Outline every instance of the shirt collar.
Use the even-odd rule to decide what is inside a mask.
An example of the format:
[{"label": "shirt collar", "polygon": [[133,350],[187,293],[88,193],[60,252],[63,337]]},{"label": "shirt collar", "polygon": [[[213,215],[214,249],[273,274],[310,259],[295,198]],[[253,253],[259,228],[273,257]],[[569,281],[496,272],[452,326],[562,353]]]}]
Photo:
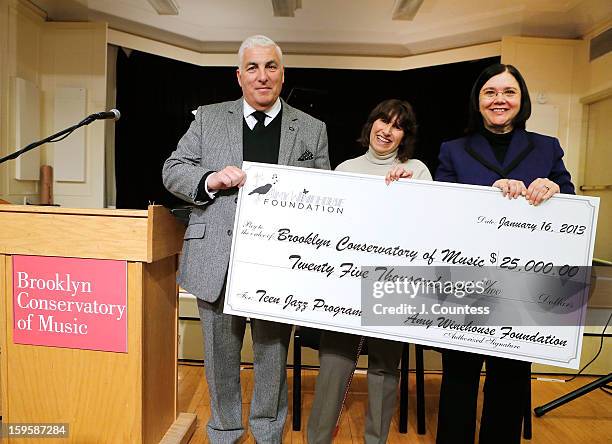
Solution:
[{"label": "shirt collar", "polygon": [[[281,110],[281,99],[278,97],[274,104],[269,108],[263,111],[267,116],[271,121],[278,115]],[[243,113],[245,118],[248,118],[255,110],[251,105],[247,103],[247,101],[243,99]]]}]

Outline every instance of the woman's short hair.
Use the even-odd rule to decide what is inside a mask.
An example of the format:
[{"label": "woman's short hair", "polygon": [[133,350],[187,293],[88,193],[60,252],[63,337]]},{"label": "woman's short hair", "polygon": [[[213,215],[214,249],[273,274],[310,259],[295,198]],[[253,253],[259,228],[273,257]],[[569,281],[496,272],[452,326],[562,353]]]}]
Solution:
[{"label": "woman's short hair", "polygon": [[389,99],[380,103],[371,111],[366,122],[362,128],[361,135],[357,142],[366,149],[370,144],[370,135],[372,127],[375,121],[379,119],[390,121],[394,118],[397,118],[397,123],[404,132],[403,138],[398,147],[397,158],[400,162],[404,162],[408,160],[412,157],[414,150],[416,138],[417,128],[416,118],[411,105],[406,101],[395,99]]},{"label": "woman's short hair", "polygon": [[466,132],[471,133],[477,132],[483,128],[484,124],[479,105],[480,91],[484,84],[491,78],[504,72],[508,72],[516,79],[520,89],[521,97],[520,108],[512,123],[514,128],[524,129],[526,122],[531,114],[531,102],[526,82],[516,67],[512,65],[497,63],[486,68],[480,73],[473,86],[470,95],[470,99],[468,115],[468,124]]}]

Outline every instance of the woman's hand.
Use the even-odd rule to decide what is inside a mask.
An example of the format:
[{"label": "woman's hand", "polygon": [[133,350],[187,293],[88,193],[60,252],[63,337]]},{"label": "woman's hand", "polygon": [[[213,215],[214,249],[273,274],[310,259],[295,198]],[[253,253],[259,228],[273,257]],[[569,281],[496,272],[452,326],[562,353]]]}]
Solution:
[{"label": "woman's hand", "polygon": [[413,171],[407,170],[401,165],[394,165],[388,172],[385,177],[385,182],[388,186],[392,181],[396,181],[401,178],[411,178],[413,175]]},{"label": "woman's hand", "polygon": [[560,192],[560,187],[554,182],[548,179],[544,178],[537,178],[530,184],[528,188],[525,196],[531,205],[537,206],[537,205],[546,200],[547,200],[555,194]]},{"label": "woman's hand", "polygon": [[504,197],[508,197],[510,199],[515,199],[521,196],[526,196],[527,192],[527,188],[522,181],[518,180],[508,179],[499,179],[491,186],[501,189]]}]

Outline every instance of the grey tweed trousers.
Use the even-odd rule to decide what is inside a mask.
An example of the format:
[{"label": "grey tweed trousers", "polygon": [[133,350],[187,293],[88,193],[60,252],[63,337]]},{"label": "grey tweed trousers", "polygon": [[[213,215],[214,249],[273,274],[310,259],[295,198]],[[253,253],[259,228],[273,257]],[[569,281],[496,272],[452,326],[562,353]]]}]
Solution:
[{"label": "grey tweed trousers", "polygon": [[[242,422],[242,401],[240,379],[241,352],[246,323],[246,318],[223,314],[223,295],[216,301],[211,303],[198,299],[198,305],[204,340],[204,363],[209,392],[211,415],[207,425],[207,432],[210,442],[216,444],[232,444],[238,441],[245,431]],[[251,324],[254,358],[254,385],[249,418],[250,429],[257,443],[266,444],[280,444],[287,415],[287,389],[286,366],[287,352],[292,326],[262,320],[252,319]]]}]

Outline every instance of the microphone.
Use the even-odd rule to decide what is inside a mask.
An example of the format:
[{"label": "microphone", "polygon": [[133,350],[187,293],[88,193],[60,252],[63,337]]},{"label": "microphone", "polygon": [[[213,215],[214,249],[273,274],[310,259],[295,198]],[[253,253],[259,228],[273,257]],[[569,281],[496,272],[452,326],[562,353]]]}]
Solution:
[{"label": "microphone", "polygon": [[115,121],[119,120],[121,116],[119,110],[115,109],[111,109],[110,111],[100,112],[92,114],[88,116],[94,120],[111,119]]}]

